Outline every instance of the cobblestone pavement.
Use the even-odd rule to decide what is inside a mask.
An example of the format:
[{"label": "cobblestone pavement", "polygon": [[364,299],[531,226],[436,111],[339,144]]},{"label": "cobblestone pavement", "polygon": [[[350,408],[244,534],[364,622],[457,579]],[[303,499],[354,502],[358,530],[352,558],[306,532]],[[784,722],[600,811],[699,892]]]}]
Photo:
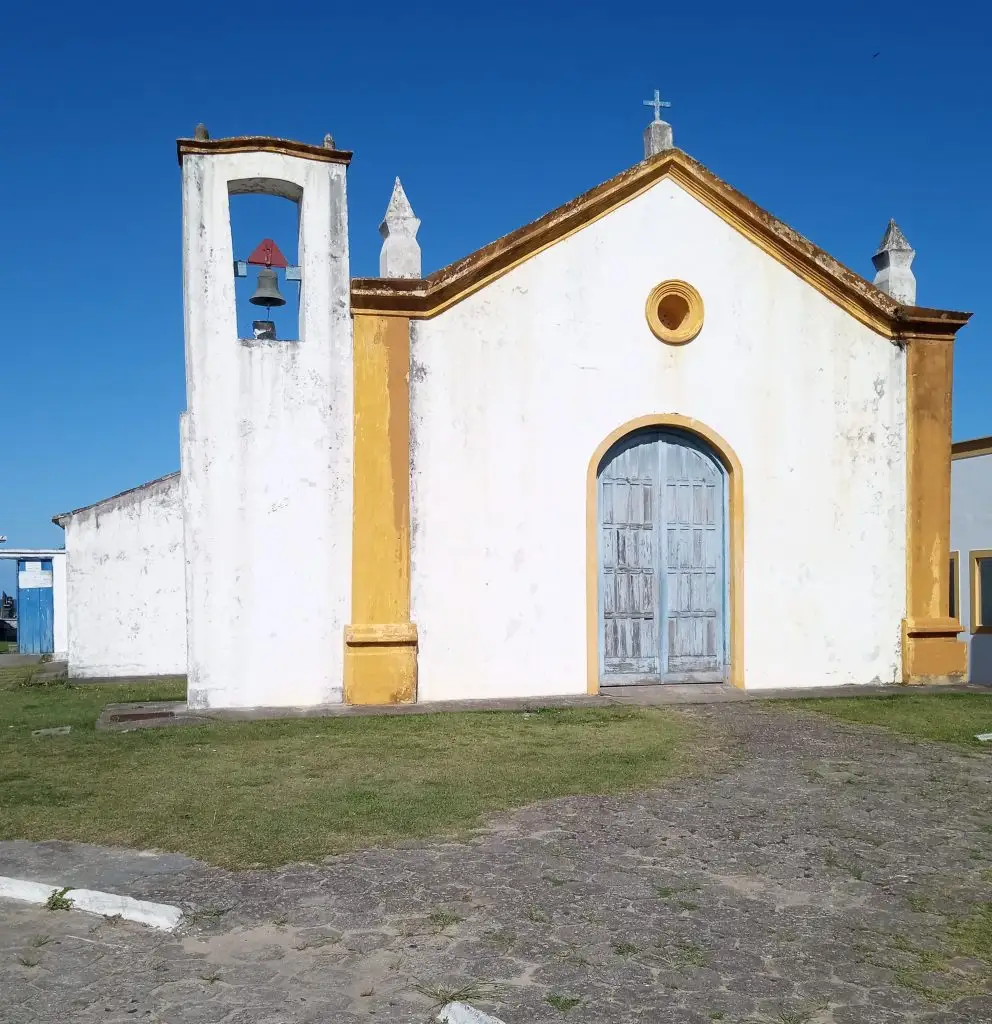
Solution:
[{"label": "cobblestone pavement", "polygon": [[712,727],[722,753],[711,773],[636,796],[568,798],[501,816],[468,842],[440,842],[363,853],[272,871],[230,873],[178,857],[119,853],[69,844],[0,843],[0,874],[92,885],[184,906],[190,918],[177,934],[164,936],[123,922],[0,902],[0,1019],[11,1024],[46,1021],[270,1024],[426,1021],[450,992],[512,1024],[527,1022],[766,1022],[770,1024],[955,1024],[992,1020],[992,983],[988,966],[955,953],[955,921],[992,908],[992,755],[900,740],[889,734],[783,708],[751,705],[715,705],[677,710]]}]

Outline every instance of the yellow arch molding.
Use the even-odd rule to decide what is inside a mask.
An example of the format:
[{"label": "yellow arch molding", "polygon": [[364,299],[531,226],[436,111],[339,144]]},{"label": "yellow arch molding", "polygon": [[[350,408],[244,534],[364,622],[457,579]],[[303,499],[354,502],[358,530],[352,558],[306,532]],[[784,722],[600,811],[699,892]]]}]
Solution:
[{"label": "yellow arch molding", "polygon": [[743,578],[744,536],[743,473],[739,458],[730,446],[720,435],[696,419],[673,413],[644,415],[629,421],[611,432],[596,449],[590,460],[587,473],[587,594],[587,693],[599,692],[598,535],[599,531],[597,490],[599,466],[604,456],[615,443],[633,432],[650,428],[675,428],[696,436],[708,445],[723,465],[728,474],[729,534],[729,683],[738,688],[744,689]]}]

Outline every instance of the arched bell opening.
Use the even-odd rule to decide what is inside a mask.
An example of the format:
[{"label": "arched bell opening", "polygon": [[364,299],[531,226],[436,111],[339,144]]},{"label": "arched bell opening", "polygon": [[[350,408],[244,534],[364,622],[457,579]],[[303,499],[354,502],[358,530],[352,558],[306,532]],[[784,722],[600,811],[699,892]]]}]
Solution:
[{"label": "arched bell opening", "polygon": [[302,338],[300,319],[301,276],[300,264],[300,197],[298,189],[275,191],[263,189],[264,183],[255,183],[254,190],[246,183],[232,183],[229,201],[233,253],[234,257],[235,295],[239,339],[262,341],[294,341]]}]

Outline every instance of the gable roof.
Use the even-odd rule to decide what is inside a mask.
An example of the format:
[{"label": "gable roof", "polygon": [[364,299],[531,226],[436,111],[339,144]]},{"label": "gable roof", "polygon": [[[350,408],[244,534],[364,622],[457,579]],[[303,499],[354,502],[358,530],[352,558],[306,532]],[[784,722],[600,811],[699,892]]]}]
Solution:
[{"label": "gable roof", "polygon": [[68,512],[58,514],[52,517],[52,522],[64,529],[67,522],[72,518],[80,514],[99,509],[108,506],[112,507],[124,504],[132,498],[139,499],[143,492],[164,484],[168,485],[177,480],[181,474],[177,471],[172,473],[118,493],[86,506],[81,507]]},{"label": "gable roof", "polygon": [[434,317],[528,259],[624,204],[668,176],[723,220],[869,328],[896,342],[919,338],[949,338],[970,319],[970,313],[903,306],[737,191],[679,149],[671,149],[640,163],[525,226],[422,279],[355,278],[351,285],[352,313],[403,316],[420,319]]}]

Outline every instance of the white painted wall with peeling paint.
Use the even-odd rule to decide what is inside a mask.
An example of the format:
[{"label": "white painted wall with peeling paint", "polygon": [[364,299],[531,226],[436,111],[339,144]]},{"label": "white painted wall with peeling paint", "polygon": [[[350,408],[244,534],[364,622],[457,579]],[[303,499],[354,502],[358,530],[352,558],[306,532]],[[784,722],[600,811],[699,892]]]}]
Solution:
[{"label": "white painted wall with peeling paint", "polygon": [[[863,326],[666,179],[619,209],[518,267],[478,293],[415,329],[412,347],[412,617],[420,633],[419,697],[425,700],[583,692],[586,682],[586,473],[593,451],[615,427],[649,413],[679,413],[703,421],[733,446],[744,467],[744,669],[747,688],[798,687],[900,681],[900,624],[905,612],[905,362],[899,348]],[[701,334],[685,347],[665,347],[648,330],[643,307],[651,287],[668,278],[684,279],[699,288],[707,313]]]},{"label": "white painted wall with peeling paint", "polygon": [[[344,629],[350,616],[352,511],[352,337],[344,165],[278,154],[246,153],[183,157],[184,286],[186,327],[187,410],[181,418],[181,461],[185,508],[186,591],[189,630],[188,701],[192,707],[310,706],[342,700]],[[299,260],[302,273],[299,332],[297,341],[238,340],[229,194],[264,191],[300,202]]]},{"label": "white painted wall with peeling paint", "polygon": [[70,515],[64,519],[67,552],[68,670],[71,677],[88,678],[176,674],[186,673],[185,581],[181,487],[176,474]]}]

